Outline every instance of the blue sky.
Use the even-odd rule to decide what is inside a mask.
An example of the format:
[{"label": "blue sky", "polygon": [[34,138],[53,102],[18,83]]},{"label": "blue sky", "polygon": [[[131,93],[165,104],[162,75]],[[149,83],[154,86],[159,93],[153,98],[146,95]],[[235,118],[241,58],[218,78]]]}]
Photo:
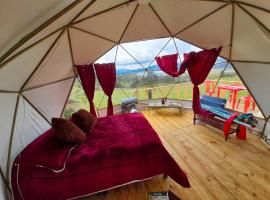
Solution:
[{"label": "blue sky", "polygon": [[[160,56],[170,54],[177,53],[175,45],[176,44],[178,50],[180,55],[181,60],[183,60],[183,54],[193,51],[200,51],[201,49],[182,41],[175,38],[175,44],[172,38],[163,38],[161,39],[150,40],[135,42],[121,44],[121,46],[118,46],[118,50],[116,60],[116,65],[117,69],[136,69],[142,67],[125,51],[127,51],[134,57],[146,68],[150,65],[156,65],[155,61],[151,64],[155,57],[159,54]],[[95,62],[100,63],[105,63],[114,62],[115,60],[116,51],[117,47],[116,46],[99,59]],[[162,49],[167,42],[166,48]]]}]

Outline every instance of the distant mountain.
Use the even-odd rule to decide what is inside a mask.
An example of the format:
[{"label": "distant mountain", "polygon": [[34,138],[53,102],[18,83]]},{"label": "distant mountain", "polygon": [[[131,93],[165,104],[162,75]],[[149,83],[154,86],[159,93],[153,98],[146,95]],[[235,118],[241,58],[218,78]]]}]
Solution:
[{"label": "distant mountain", "polygon": [[[116,69],[116,70],[117,75],[126,75],[131,74],[142,73],[146,70],[141,67],[142,68],[132,69],[128,69],[128,65],[127,64],[127,68]],[[227,64],[227,63],[224,59],[218,58],[216,63],[213,68],[214,69],[223,69]],[[161,71],[158,65],[153,65],[148,68],[152,71]],[[231,67],[231,66],[230,64],[227,68],[227,69]]]},{"label": "distant mountain", "polygon": [[[222,68],[226,67],[227,63],[225,60],[224,62],[218,63],[215,64],[213,68],[214,69],[224,69]],[[231,68],[231,67],[230,63],[227,67],[227,69],[230,68]]]},{"label": "distant mountain", "polygon": [[[141,67],[141,68],[134,69],[130,69],[126,68],[127,69],[120,68],[122,69],[116,69],[117,76],[118,75],[123,75],[134,74],[142,72],[146,71],[145,70],[145,69]],[[160,69],[157,65],[153,65],[154,66],[150,66],[148,69],[152,71],[160,71]]]},{"label": "distant mountain", "polygon": [[119,75],[124,75],[133,74],[137,73],[142,72],[145,70],[143,69],[116,69],[116,74]]}]

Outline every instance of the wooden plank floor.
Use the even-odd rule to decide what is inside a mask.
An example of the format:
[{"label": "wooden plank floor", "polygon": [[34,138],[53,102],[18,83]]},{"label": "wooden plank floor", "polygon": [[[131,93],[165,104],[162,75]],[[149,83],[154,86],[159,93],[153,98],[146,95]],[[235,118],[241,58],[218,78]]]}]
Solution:
[{"label": "wooden plank floor", "polygon": [[270,151],[261,141],[256,135],[249,134],[246,142],[237,139],[232,134],[226,143],[221,132],[206,125],[192,125],[192,112],[188,111],[184,111],[181,115],[176,110],[152,110],[150,116],[147,111],[143,111],[144,114],[158,133],[164,145],[188,176],[191,184],[191,188],[184,189],[169,178],[165,179],[158,177],[144,182],[136,183],[125,186],[109,191],[105,197],[100,195],[94,195],[82,199],[87,200],[147,200],[149,191],[161,191],[170,189],[175,193],[183,200],[211,200],[215,199],[220,200],[244,200],[248,199],[265,200],[270,200]]}]

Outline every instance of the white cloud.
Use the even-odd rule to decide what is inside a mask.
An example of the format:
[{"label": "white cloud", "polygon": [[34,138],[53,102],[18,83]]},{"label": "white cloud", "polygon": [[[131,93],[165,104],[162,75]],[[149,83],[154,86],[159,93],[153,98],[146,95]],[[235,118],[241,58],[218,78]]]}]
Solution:
[{"label": "white cloud", "polygon": [[[160,39],[150,40],[120,44],[124,47],[118,46],[117,58],[116,61],[117,68],[125,68],[134,69],[142,67],[126,52],[127,51],[146,67],[149,65],[158,54],[167,42],[169,42],[160,54],[160,56],[170,54],[177,53],[175,46],[175,42],[179,52],[181,60],[183,60],[183,53],[187,53],[191,51],[200,51],[201,49],[180,40],[176,39],[174,44],[173,39],[167,38]],[[116,46],[106,53],[106,54],[96,61],[98,63],[104,63],[115,62],[115,58],[116,52],[117,47]],[[125,48],[126,51],[122,49]]]}]

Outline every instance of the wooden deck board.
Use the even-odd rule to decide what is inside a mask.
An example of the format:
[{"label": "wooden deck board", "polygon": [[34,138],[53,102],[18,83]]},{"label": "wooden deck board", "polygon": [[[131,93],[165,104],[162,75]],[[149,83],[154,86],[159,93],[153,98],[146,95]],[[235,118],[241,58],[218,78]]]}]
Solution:
[{"label": "wooden deck board", "polygon": [[234,135],[229,136],[228,142],[225,142],[222,132],[205,125],[193,125],[192,119],[193,113],[185,110],[180,116],[179,111],[175,111],[168,109],[163,110],[152,111],[150,116],[147,111],[142,111],[159,135],[164,145],[168,151],[179,164],[182,169],[187,173],[192,187],[188,189],[183,188],[169,178],[165,179],[160,176],[156,178],[142,182],[132,184],[118,188],[109,191],[106,196],[98,195],[93,195],[81,199],[88,200],[147,200],[149,192],[154,191],[171,190],[183,200],[253,200],[268,200],[270,197],[270,151],[261,141],[258,136],[252,134],[248,134],[247,141],[238,140]]}]

